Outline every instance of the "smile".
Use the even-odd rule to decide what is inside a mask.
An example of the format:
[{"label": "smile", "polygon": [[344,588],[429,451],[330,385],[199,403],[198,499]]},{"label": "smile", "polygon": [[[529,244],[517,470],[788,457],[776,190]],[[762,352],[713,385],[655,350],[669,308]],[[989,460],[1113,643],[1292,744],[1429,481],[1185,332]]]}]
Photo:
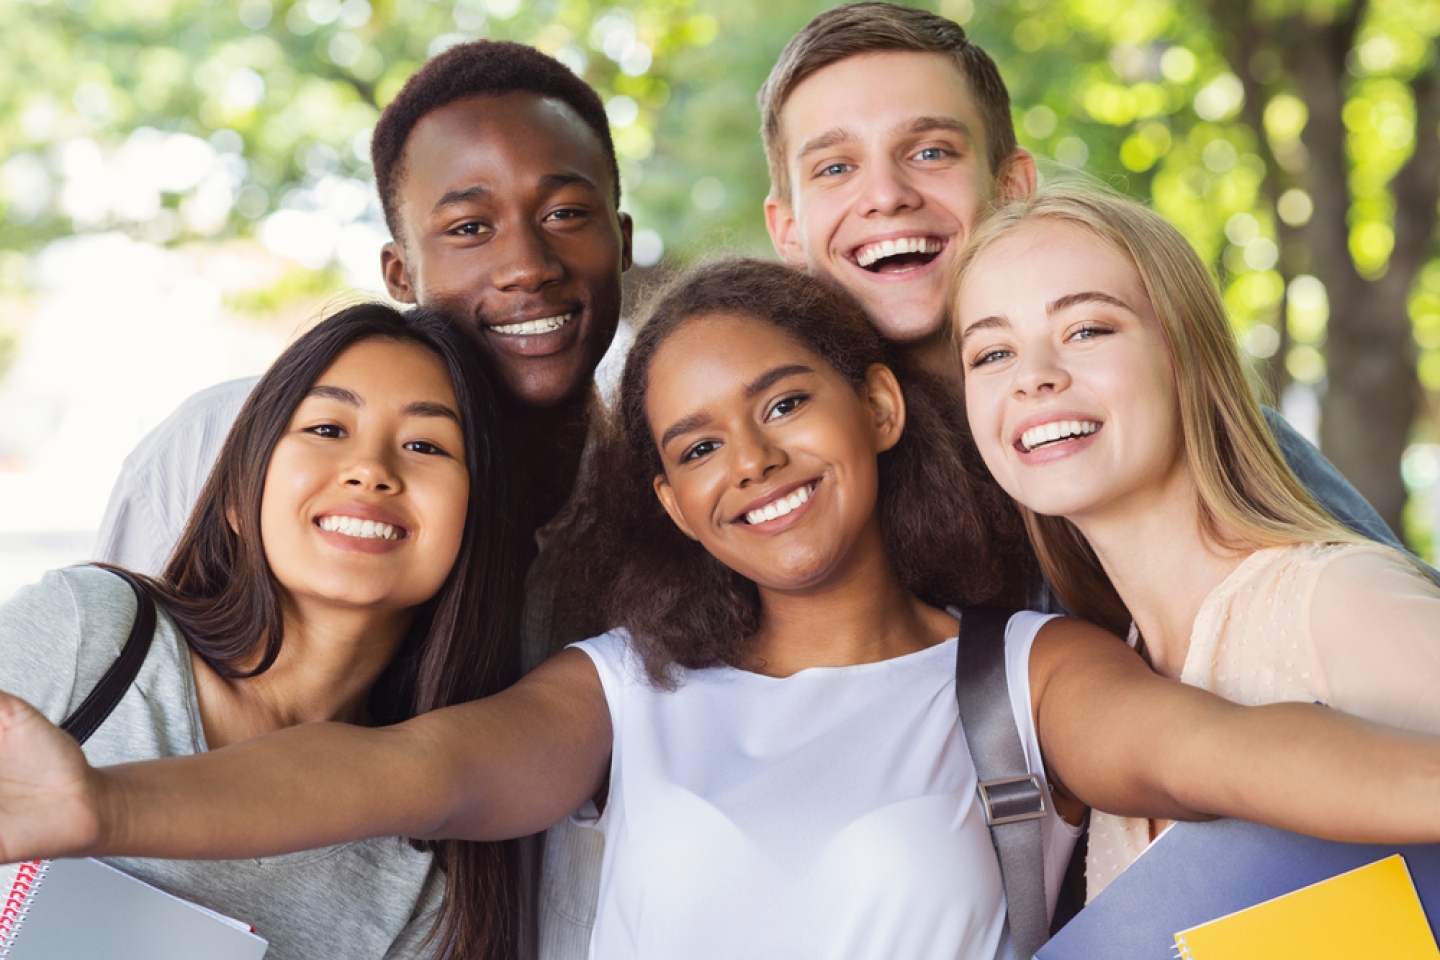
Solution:
[{"label": "smile", "polygon": [[387,523],[339,515],[329,515],[321,518],[315,522],[322,530],[360,539],[381,539],[394,541],[403,539],[408,535],[403,528]]},{"label": "smile", "polygon": [[554,316],[489,327],[490,332],[504,335],[519,336],[534,336],[553,332],[562,328],[572,317],[573,312]]},{"label": "smile", "polygon": [[760,507],[747,512],[743,516],[744,522],[753,525],[776,519],[787,515],[808,501],[818,482],[817,480],[798,488],[788,495],[778,498]]},{"label": "smile", "polygon": [[945,248],[945,241],[933,236],[913,236],[888,239],[862,245],[856,248],[852,255],[859,266],[871,272],[901,272],[930,263]]},{"label": "smile", "polygon": [[1026,430],[1021,434],[1018,445],[1022,452],[1029,453],[1039,448],[1062,442],[1076,439],[1093,434],[1100,428],[1101,423],[1093,421],[1065,420],[1042,424]]}]

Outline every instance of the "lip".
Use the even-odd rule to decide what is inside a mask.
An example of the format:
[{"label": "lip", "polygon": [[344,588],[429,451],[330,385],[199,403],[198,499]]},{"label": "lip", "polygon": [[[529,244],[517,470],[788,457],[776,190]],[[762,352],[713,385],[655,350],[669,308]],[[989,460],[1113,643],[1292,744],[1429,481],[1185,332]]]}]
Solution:
[{"label": "lip", "polygon": [[[739,511],[731,522],[741,527],[747,531],[767,534],[776,533],[789,528],[797,523],[807,513],[815,499],[815,493],[820,488],[821,477],[815,477],[785,485],[748,503]],[[756,524],[748,524],[744,518],[746,514],[788,496],[803,487],[812,487],[811,497],[806,502],[782,516]]]},{"label": "lip", "polygon": [[[1105,425],[1105,419],[1094,415],[1074,410],[1058,410],[1031,415],[1021,420],[1011,431],[1010,447],[1023,462],[1037,464],[1065,457],[1085,449],[1101,434]],[[1035,427],[1062,421],[1084,421],[1099,424],[1093,433],[1052,446],[1046,446],[1030,451],[1024,450],[1021,441],[1025,432]]]},{"label": "lip", "polygon": [[[329,544],[343,550],[374,554],[387,553],[400,548],[410,539],[412,532],[408,524],[392,512],[371,504],[351,501],[328,508],[312,518],[311,523],[317,533]],[[399,540],[388,540],[383,538],[363,539],[346,535],[337,531],[327,531],[319,528],[319,520],[330,516],[342,516],[388,524],[399,528],[403,534]]]},{"label": "lip", "polygon": [[[871,236],[858,243],[851,245],[840,257],[854,269],[873,282],[902,282],[926,276],[940,269],[941,263],[955,240],[955,236],[929,230],[912,230],[892,231]],[[885,273],[871,271],[859,265],[857,252],[865,247],[888,240],[921,238],[937,240],[942,244],[941,248],[929,262],[908,268],[902,271]]]},{"label": "lip", "polygon": [[[532,357],[543,357],[562,352],[571,346],[578,340],[585,308],[578,304],[555,304],[515,313],[499,319],[488,318],[481,328],[482,332],[496,347],[521,356]],[[495,328],[536,320],[560,316],[569,314],[568,318],[558,329],[544,333],[530,334],[516,334],[500,332]]]}]

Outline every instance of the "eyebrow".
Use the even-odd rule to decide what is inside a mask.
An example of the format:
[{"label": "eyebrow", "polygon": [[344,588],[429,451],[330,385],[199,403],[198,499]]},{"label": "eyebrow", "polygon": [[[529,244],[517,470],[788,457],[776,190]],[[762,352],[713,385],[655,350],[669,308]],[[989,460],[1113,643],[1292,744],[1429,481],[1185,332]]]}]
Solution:
[{"label": "eyebrow", "polygon": [[[331,385],[315,385],[307,392],[306,399],[315,398],[326,399],[356,408],[364,407],[364,400],[356,393],[345,388]],[[402,408],[402,415],[409,417],[433,417],[447,419],[459,424],[460,419],[457,413],[445,404],[431,401],[415,401]]]},{"label": "eyebrow", "polygon": [[944,116],[925,116],[901,123],[896,128],[897,132],[913,134],[940,131],[956,133],[973,145],[976,139],[968,125],[956,118]]},{"label": "eyebrow", "polygon": [[[487,186],[476,184],[467,187],[446,192],[434,205],[433,210],[437,211],[449,205],[460,204],[485,199],[493,193]],[[592,179],[577,173],[547,174],[540,177],[538,183],[542,189],[550,191],[573,185],[583,186],[598,193],[599,189]]]},{"label": "eyebrow", "polygon": [[810,154],[828,149],[853,139],[853,134],[849,131],[839,127],[834,127],[805,141],[796,155],[797,159],[802,160]]},{"label": "eyebrow", "polygon": [[[1103,303],[1134,313],[1133,309],[1123,301],[1111,295],[1098,291],[1082,291],[1062,296],[1049,303],[1046,308],[1047,316],[1052,316],[1057,313],[1083,303]],[[1008,328],[1010,324],[1007,318],[997,315],[981,319],[966,327],[961,335],[961,344],[973,333],[988,329]]]},{"label": "eyebrow", "polygon": [[[801,364],[790,364],[774,368],[759,375],[744,388],[743,394],[746,400],[752,399],[778,382],[791,376],[814,372],[812,368]],[[702,410],[682,418],[665,431],[659,442],[659,446],[662,450],[676,437],[697,429],[711,422],[711,416]]]}]

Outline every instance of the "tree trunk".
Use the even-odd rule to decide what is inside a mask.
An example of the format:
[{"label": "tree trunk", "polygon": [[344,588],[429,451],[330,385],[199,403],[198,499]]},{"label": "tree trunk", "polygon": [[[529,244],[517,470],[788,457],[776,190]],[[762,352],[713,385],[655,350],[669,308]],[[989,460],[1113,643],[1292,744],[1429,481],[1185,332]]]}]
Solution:
[{"label": "tree trunk", "polygon": [[[1263,47],[1279,53],[1310,115],[1301,137],[1309,163],[1295,176],[1314,202],[1312,219],[1294,235],[1280,226],[1282,244],[1295,235],[1307,246],[1311,270],[1326,286],[1329,302],[1326,350],[1328,381],[1321,403],[1320,441],[1324,452],[1398,533],[1406,495],[1399,464],[1422,399],[1408,302],[1413,283],[1431,253],[1440,196],[1440,90],[1433,63],[1412,84],[1417,110],[1414,154],[1389,184],[1396,201],[1395,246],[1385,275],[1369,280],[1359,274],[1349,248],[1351,197],[1343,109],[1346,102],[1346,64],[1368,4],[1359,0],[1333,21],[1324,24],[1299,15],[1267,20],[1249,0],[1214,0],[1209,6],[1227,44],[1232,70],[1245,81],[1248,98],[1262,94],[1249,75],[1250,56]],[[1244,117],[1264,145],[1263,103],[1247,102]],[[1273,157],[1261,146],[1269,171],[1265,186],[1273,203],[1280,185]]]}]

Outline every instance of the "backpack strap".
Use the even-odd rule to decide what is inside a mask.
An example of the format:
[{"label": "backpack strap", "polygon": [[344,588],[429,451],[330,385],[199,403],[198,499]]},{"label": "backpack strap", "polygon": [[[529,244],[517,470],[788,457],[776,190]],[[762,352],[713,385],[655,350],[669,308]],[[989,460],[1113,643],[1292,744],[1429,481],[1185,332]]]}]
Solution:
[{"label": "backpack strap", "polygon": [[148,592],[136,577],[122,570],[111,567],[105,568],[127,582],[137,597],[137,612],[127,639],[118,657],[75,711],[59,725],[82,746],[109,715],[134,680],[149,651],[156,624],[155,606]]},{"label": "backpack strap", "polygon": [[999,861],[1006,897],[1009,927],[1016,960],[1029,960],[1048,938],[1049,926],[1045,882],[1045,867],[1040,819],[1046,814],[1045,794],[1039,777],[1031,772],[1013,713],[1006,674],[1005,630],[1013,612],[984,606],[948,610],[960,620],[956,670],[956,694],[961,723],[977,774],[979,795]]}]

